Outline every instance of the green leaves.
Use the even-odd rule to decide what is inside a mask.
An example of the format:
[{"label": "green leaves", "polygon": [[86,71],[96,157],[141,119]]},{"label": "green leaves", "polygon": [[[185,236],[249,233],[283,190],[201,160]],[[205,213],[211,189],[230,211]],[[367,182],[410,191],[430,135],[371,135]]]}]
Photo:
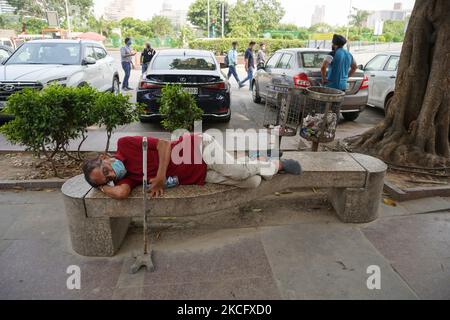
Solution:
[{"label": "green leaves", "polygon": [[107,140],[105,152],[108,152],[110,139],[112,133],[117,127],[131,123],[138,120],[139,115],[142,111],[141,107],[129,102],[129,95],[116,94],[109,92],[105,92],[103,93],[98,93],[94,106],[94,111],[96,122],[99,126],[104,126],[107,132]]},{"label": "green leaves", "polygon": [[107,92],[99,92],[92,87],[86,86],[75,88],[53,84],[40,91],[28,89],[15,93],[9,97],[6,108],[4,112],[15,116],[15,119],[1,127],[0,130],[10,142],[22,145],[36,154],[50,154],[54,155],[65,150],[71,140],[79,138],[87,133],[87,128],[95,124],[105,127],[110,138],[112,131],[119,126],[135,121],[138,117],[140,110],[128,101],[128,96],[117,95]]},{"label": "green leaves", "polygon": [[172,131],[179,129],[191,129],[195,120],[202,120],[203,110],[197,106],[197,103],[192,95],[184,91],[180,85],[166,85],[162,90],[162,96],[160,100],[160,112],[165,118],[161,123],[165,129]]},{"label": "green leaves", "polygon": [[[228,1],[216,0],[210,0],[210,17],[211,27],[214,23],[217,31],[220,35],[222,22],[221,9],[221,4],[225,3],[227,7],[227,13],[225,25],[225,30],[226,35],[230,31],[229,35],[233,37],[247,37],[256,36],[265,30],[269,29],[276,28],[286,12],[285,11],[279,0],[237,0],[233,5],[228,5]],[[188,15],[189,21],[194,25],[206,31],[208,24],[207,0],[196,0],[190,5]]]}]

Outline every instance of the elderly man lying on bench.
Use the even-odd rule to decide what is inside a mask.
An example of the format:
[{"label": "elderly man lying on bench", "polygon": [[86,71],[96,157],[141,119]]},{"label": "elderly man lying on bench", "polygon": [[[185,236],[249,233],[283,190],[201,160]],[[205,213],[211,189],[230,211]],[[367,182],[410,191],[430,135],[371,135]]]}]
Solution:
[{"label": "elderly man lying on bench", "polygon": [[[204,185],[204,183],[211,183],[231,185],[243,188],[257,188],[263,179],[269,180],[280,171],[296,175],[301,173],[300,164],[294,160],[264,159],[260,158],[250,161],[246,159],[237,160],[230,154],[211,136],[207,134],[185,134],[175,141],[169,141],[148,137],[147,170],[151,185],[150,192],[152,197],[158,197],[163,194],[166,178],[176,176],[180,185]],[[116,199],[124,199],[128,197],[132,189],[142,183],[143,165],[142,137],[123,137],[118,140],[117,151],[114,157],[103,155],[85,162],[83,166],[83,171],[87,182],[107,195]]]}]

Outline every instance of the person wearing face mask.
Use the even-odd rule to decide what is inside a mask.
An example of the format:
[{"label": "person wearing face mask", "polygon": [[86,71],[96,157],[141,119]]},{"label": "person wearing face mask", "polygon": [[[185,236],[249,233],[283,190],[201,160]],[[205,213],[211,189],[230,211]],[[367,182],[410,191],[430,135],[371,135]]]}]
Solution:
[{"label": "person wearing face mask", "polygon": [[150,63],[155,54],[156,53],[154,49],[152,48],[150,43],[147,43],[141,55],[142,74],[144,74],[147,70]]},{"label": "person wearing face mask", "polygon": [[[148,137],[147,162],[147,173],[151,187],[149,192],[153,198],[163,195],[168,178],[177,177],[179,185],[202,185],[209,183],[231,185],[243,188],[257,188],[261,183],[262,179],[269,180],[281,170],[298,176],[301,172],[300,164],[296,160],[281,159],[267,159],[254,162],[236,162],[213,137],[205,133],[201,134],[192,134],[186,133],[177,140],[169,141]],[[133,188],[142,184],[143,156],[142,145],[143,137],[137,136],[133,137],[123,137],[118,140],[116,154],[112,157],[108,155],[103,155],[85,161],[82,169],[86,180],[92,187],[97,188],[110,197],[116,199],[126,199]]]},{"label": "person wearing face mask", "polygon": [[357,69],[357,65],[351,53],[343,48],[347,41],[343,36],[335,34],[332,41],[332,51],[325,58],[321,69],[322,79],[322,83],[327,87],[337,89],[343,91],[347,89],[348,78],[352,77]]},{"label": "person wearing face mask", "polygon": [[120,49],[121,57],[121,61],[122,67],[125,73],[124,79],[123,80],[122,89],[125,91],[133,90],[133,89],[129,87],[129,80],[131,72],[132,66],[132,59],[136,54],[136,52],[131,48],[132,42],[131,38],[126,38],[125,41],[125,46],[124,46]]}]

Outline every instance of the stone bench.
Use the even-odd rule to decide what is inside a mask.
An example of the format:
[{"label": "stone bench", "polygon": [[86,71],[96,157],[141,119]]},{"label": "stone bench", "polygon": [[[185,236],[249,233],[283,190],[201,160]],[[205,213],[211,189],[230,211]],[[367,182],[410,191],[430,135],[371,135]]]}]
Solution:
[{"label": "stone bench", "polygon": [[[149,200],[149,218],[154,217],[185,217],[205,214],[239,206],[251,201],[286,189],[299,188],[327,188],[329,199],[341,221],[348,223],[365,223],[377,219],[383,186],[383,181],[387,166],[381,161],[372,157],[360,154],[338,153],[285,152],[284,157],[298,160],[302,164],[303,172],[301,176],[283,174],[277,175],[270,181],[265,181],[256,189],[241,189],[230,186],[207,184],[203,186],[181,186],[166,191],[164,197]],[[142,217],[143,213],[142,191],[141,187],[133,190],[129,198],[125,200],[114,200],[109,198],[95,188],[90,187],[81,175],[69,180],[63,185],[62,189],[73,249],[78,253],[85,256],[113,256],[119,248],[127,232],[132,217]]]}]

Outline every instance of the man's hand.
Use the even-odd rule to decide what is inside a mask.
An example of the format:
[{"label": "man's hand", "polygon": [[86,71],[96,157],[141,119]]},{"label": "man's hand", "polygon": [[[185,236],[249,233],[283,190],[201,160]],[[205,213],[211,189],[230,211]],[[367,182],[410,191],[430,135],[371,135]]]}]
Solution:
[{"label": "man's hand", "polygon": [[97,188],[105,194],[114,199],[121,200],[126,199],[129,195],[131,191],[131,187],[127,184],[123,184],[121,185],[112,187],[107,185]]},{"label": "man's hand", "polygon": [[163,195],[164,194],[165,178],[163,177],[158,177],[158,176],[150,180],[151,188],[149,192],[150,193],[152,198],[155,197],[159,197]]}]

